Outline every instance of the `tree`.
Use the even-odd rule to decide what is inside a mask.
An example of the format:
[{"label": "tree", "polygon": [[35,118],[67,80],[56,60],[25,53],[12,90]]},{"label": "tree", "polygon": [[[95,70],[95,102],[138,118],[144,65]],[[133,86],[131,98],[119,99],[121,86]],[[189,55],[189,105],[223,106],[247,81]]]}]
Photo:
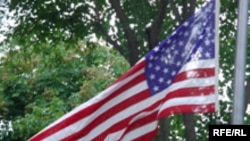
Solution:
[{"label": "tree", "polygon": [[26,140],[47,126],[52,122],[83,102],[89,99],[109,85],[113,81],[126,70],[127,70],[129,66],[125,59],[112,49],[101,46],[95,43],[81,41],[78,45],[73,46],[62,43],[52,47],[51,45],[47,44],[36,46],[22,46],[17,49],[11,49],[5,57],[1,59],[1,66],[0,71],[2,75],[0,85],[1,104],[6,106],[0,108],[1,111],[5,111],[3,117],[13,122],[14,133],[10,136],[8,136],[3,140],[15,140],[22,141]]},{"label": "tree", "polygon": [[[119,1],[115,0],[102,1],[92,0],[86,0],[83,2],[76,0],[69,0],[62,2],[54,0],[50,1],[43,1],[19,0],[10,2],[10,7],[15,13],[20,24],[14,29],[10,37],[17,39],[19,44],[32,43],[34,44],[48,42],[56,44],[56,42],[69,42],[73,43],[84,37],[89,36],[94,34],[97,38],[105,40],[109,45],[114,47],[123,56],[127,59],[130,65],[132,65],[149,50],[156,45],[162,39],[171,32],[194,12],[204,1],[202,0],[184,0],[180,1],[174,0],[138,0],[136,3],[128,0]],[[233,79],[233,60],[236,30],[235,25],[237,9],[237,1],[231,1],[221,0],[221,8],[220,41],[220,69],[225,78],[220,83],[220,93],[222,97],[229,97],[231,100],[232,88],[228,83]],[[232,101],[221,100],[221,118],[214,115],[205,115],[207,120],[203,121],[204,116],[194,115],[184,115],[183,119],[186,129],[186,140],[193,140],[205,137],[201,130],[193,127],[202,127],[210,122],[215,122],[216,119],[223,123],[229,123],[230,117],[231,106]],[[162,124],[168,125],[170,130],[175,125],[171,122],[177,122],[182,118],[178,116],[174,116],[168,123],[162,119]],[[172,138],[183,137],[183,124],[179,124],[182,126],[177,127],[178,132],[170,132]],[[163,139],[158,140],[167,140],[164,135],[168,130],[162,130],[160,134]],[[195,134],[195,129],[200,132]],[[194,118],[198,120],[195,124]],[[222,91],[224,87],[227,91]]]}]

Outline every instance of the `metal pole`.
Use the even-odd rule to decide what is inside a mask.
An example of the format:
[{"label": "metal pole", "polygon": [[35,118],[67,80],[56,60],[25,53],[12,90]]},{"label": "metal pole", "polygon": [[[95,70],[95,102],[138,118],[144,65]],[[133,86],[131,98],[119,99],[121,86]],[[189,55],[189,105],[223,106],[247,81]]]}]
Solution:
[{"label": "metal pole", "polygon": [[248,0],[239,0],[238,13],[238,18],[237,41],[235,61],[234,84],[233,89],[234,87],[233,107],[232,120],[232,124],[243,124],[244,120],[244,112],[245,114],[244,107],[245,87],[244,83],[245,81],[246,58],[247,37],[247,33],[248,25],[247,27],[248,19]]},{"label": "metal pole", "polygon": [[[215,76],[220,76],[218,75],[219,73],[219,22],[220,6],[220,0],[215,0],[215,52],[216,56],[215,54],[216,64],[216,69],[215,73],[217,75]],[[219,95],[218,91],[219,83],[218,85],[219,81],[219,78],[217,77],[217,78],[216,81],[215,89],[216,99],[216,106],[215,108],[217,116],[221,115],[220,114],[219,103]]]}]

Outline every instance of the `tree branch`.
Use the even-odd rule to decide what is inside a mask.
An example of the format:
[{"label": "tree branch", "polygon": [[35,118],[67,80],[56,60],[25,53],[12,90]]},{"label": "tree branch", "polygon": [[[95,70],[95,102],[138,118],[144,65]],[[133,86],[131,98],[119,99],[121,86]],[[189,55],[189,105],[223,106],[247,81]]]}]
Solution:
[{"label": "tree branch", "polygon": [[188,13],[187,0],[182,0],[182,6],[183,4],[182,9],[182,19],[181,23],[183,23],[185,19],[186,20],[188,17]]},{"label": "tree branch", "polygon": [[171,7],[173,10],[175,16],[178,22],[179,20],[180,24],[183,20],[174,2],[172,1],[174,0],[170,0],[169,2]]},{"label": "tree branch", "polygon": [[160,30],[162,26],[166,12],[166,8],[168,3],[168,0],[160,0],[159,4],[158,5],[158,9],[159,9],[157,13],[157,16],[153,24],[153,27],[157,29],[154,30]]},{"label": "tree branch", "polygon": [[[91,7],[94,9],[95,13],[95,15],[91,14],[89,14],[92,18],[93,20],[94,18],[94,25],[97,29],[98,30],[102,33],[107,42],[113,46],[114,48],[118,50],[118,52],[126,58],[128,58],[127,54],[123,53],[125,52],[123,47],[122,46],[118,44],[118,42],[113,40],[111,37],[111,36],[108,35],[108,32],[101,23],[99,13],[100,9],[99,11],[98,7],[94,6],[96,7]],[[97,2],[95,1],[94,1],[95,3]]]},{"label": "tree branch", "polygon": [[166,9],[168,2],[168,0],[160,0],[158,4],[158,10],[156,16],[157,14],[157,16],[154,21],[150,27],[146,27],[146,31],[148,38],[148,43],[149,49],[151,49],[159,43],[159,40],[160,34],[159,34],[163,24],[165,15],[166,13]]},{"label": "tree branch", "polygon": [[129,21],[128,17],[127,17],[122,9],[121,5],[120,4],[120,0],[109,0],[110,3],[112,8],[114,9],[117,16],[120,21],[121,24],[125,33],[125,36],[128,41],[129,53],[129,61],[130,65],[134,65],[139,59],[139,55],[138,57],[139,52],[138,50],[139,44],[137,39],[133,32],[129,26]]},{"label": "tree branch", "polygon": [[108,43],[109,43],[116,49],[126,58],[128,58],[128,56],[123,52],[125,52],[123,47],[122,46],[118,44],[118,42],[113,40],[107,33],[108,33],[105,29],[99,22],[95,22],[95,27],[107,38],[105,38]]},{"label": "tree branch", "polygon": [[190,0],[190,4],[189,9],[188,17],[192,16],[194,14],[196,5],[196,0]]}]

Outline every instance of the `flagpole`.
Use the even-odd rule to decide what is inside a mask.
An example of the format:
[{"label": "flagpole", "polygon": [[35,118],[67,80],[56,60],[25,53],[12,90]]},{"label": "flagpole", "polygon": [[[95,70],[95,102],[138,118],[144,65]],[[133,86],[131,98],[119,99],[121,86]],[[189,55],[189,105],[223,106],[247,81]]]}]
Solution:
[{"label": "flagpole", "polygon": [[246,0],[239,0],[238,13],[238,21],[237,38],[235,62],[234,82],[233,89],[234,94],[233,101],[233,103],[232,124],[243,124],[244,120],[244,112],[245,114],[244,107],[245,85],[244,83],[245,81],[245,77],[246,57],[247,37],[247,32],[248,26],[247,28],[248,18],[248,1]]},{"label": "flagpole", "polygon": [[[215,52],[216,68],[216,76],[220,76],[218,75],[219,73],[219,21],[220,5],[220,0],[215,0]],[[215,83],[216,83],[215,87],[216,86],[215,90],[216,98],[216,106],[215,108],[217,115],[220,115],[219,102],[219,101],[218,84],[219,86],[218,82],[219,82],[218,78],[219,79],[218,77]]]}]

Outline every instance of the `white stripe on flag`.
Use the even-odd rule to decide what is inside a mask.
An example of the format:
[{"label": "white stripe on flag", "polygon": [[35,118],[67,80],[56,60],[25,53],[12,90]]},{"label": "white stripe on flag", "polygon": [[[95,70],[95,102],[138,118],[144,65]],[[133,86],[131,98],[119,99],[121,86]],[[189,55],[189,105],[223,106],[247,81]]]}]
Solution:
[{"label": "white stripe on flag", "polygon": [[188,62],[183,66],[179,72],[182,72],[195,69],[210,68],[214,68],[215,66],[214,61],[216,60],[214,59],[211,59],[207,60],[200,60],[189,62]]},{"label": "white stripe on flag", "polygon": [[[119,140],[121,136],[122,136],[126,129],[125,127],[124,129],[116,131],[115,133],[111,133],[103,140],[106,141],[110,141]],[[77,140],[79,141],[83,141],[86,139],[83,138],[81,139]]]},{"label": "white stripe on flag", "polygon": [[[183,97],[177,98],[173,98],[167,101],[165,101],[161,108],[159,112],[160,112],[166,109],[174,106],[191,105],[205,105],[209,104],[214,103],[216,98],[214,94],[209,95],[197,96]],[[195,110],[197,109],[194,109],[193,113],[197,113],[198,111],[196,112]]]},{"label": "white stripe on flag", "polygon": [[137,138],[142,136],[148,133],[153,131],[157,128],[158,124],[158,121],[154,121],[150,123],[149,123],[139,127],[139,128],[136,129],[129,132],[123,137],[122,141],[130,141]]},{"label": "white stripe on flag", "polygon": [[[210,77],[208,78],[195,78],[189,79],[182,81],[174,83],[172,85],[161,92],[159,93],[164,93],[166,94],[182,88],[182,89],[185,88],[199,87],[203,88],[202,87],[210,86],[214,85],[215,77]],[[157,93],[156,95],[158,95]]]}]

